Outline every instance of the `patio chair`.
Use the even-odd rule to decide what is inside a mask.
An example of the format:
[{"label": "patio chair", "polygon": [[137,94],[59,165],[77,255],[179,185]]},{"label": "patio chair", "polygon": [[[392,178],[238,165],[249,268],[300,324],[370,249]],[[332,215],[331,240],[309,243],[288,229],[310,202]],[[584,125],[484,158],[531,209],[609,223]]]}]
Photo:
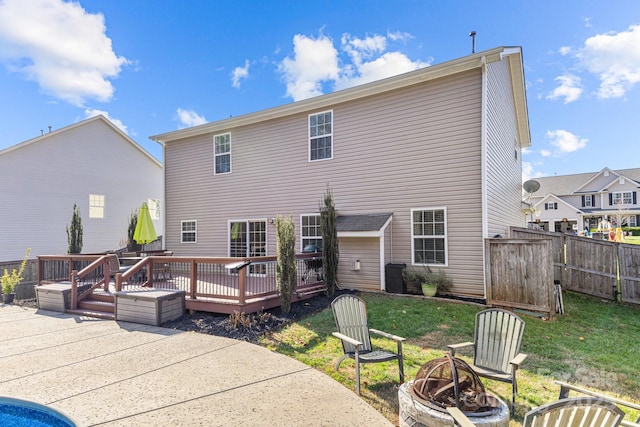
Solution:
[{"label": "patio chair", "polygon": [[522,362],[526,359],[527,355],[520,352],[525,323],[520,317],[506,310],[500,309],[487,309],[476,314],[474,338],[474,342],[466,342],[458,344],[448,345],[451,355],[454,356],[457,350],[467,347],[473,347],[474,353],[472,368],[479,376],[503,382],[512,383],[511,413],[514,411],[517,392],[516,372]]},{"label": "patio chair", "polygon": [[124,273],[132,267],[130,266],[125,266],[121,265],[119,258],[116,254],[108,254],[109,262],[109,275],[111,280],[115,280],[116,274],[120,273]]},{"label": "patio chair", "polygon": [[624,416],[624,412],[613,403],[605,399],[590,397],[579,397],[577,398],[567,398],[543,405],[526,413],[523,422],[523,427],[572,427],[585,426],[614,427],[620,425]]},{"label": "patio chair", "polygon": [[[404,382],[402,342],[406,339],[368,327],[368,322],[365,302],[357,296],[345,294],[334,299],[331,305],[338,332],[332,334],[341,340],[344,353],[334,368],[338,371],[340,364],[349,357],[355,361],[356,377],[356,392],[360,395],[360,364],[384,362],[398,360],[400,384]],[[397,353],[381,350],[373,350],[370,338],[370,332],[397,342]]]}]

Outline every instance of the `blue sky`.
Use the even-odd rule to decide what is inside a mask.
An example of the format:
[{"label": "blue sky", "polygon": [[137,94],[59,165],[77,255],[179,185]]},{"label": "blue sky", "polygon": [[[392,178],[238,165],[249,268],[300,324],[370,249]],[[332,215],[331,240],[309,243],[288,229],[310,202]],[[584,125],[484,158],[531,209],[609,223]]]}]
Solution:
[{"label": "blue sky", "polygon": [[31,139],[51,127],[56,130],[101,112],[152,154],[161,159],[161,147],[148,136],[273,107],[471,54],[470,31],[476,31],[476,52],[499,46],[523,46],[532,146],[523,156],[524,178],[598,171],[605,167],[616,169],[640,167],[640,0],[618,0],[611,2],[585,0],[547,1],[368,1],[131,0],[0,0],[0,149]]}]

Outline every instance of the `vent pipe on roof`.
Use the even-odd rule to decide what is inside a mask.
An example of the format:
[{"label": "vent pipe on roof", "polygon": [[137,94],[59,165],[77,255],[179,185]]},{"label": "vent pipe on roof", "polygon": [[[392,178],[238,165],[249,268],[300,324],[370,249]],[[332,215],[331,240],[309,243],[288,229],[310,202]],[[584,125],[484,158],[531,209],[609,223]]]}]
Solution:
[{"label": "vent pipe on roof", "polygon": [[49,132],[50,134],[52,130],[52,126],[50,125],[48,126]]},{"label": "vent pipe on roof", "polygon": [[472,54],[476,53],[475,52],[475,41],[476,31],[471,31],[469,34],[469,35],[472,39]]}]

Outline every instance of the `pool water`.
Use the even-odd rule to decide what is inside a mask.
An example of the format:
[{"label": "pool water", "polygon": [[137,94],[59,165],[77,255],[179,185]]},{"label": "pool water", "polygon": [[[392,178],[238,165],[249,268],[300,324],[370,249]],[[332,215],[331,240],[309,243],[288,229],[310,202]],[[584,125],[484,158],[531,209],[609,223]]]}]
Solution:
[{"label": "pool water", "polygon": [[5,427],[75,427],[75,424],[67,417],[45,406],[21,400],[9,398],[0,397],[0,426]]}]

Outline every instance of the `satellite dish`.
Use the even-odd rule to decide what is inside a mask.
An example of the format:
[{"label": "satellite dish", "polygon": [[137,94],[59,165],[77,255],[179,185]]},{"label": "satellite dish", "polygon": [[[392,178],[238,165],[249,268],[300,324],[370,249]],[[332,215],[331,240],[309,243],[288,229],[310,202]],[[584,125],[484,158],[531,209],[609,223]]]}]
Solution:
[{"label": "satellite dish", "polygon": [[540,188],[540,184],[538,181],[534,180],[528,180],[523,183],[523,189],[528,193],[534,193]]}]

